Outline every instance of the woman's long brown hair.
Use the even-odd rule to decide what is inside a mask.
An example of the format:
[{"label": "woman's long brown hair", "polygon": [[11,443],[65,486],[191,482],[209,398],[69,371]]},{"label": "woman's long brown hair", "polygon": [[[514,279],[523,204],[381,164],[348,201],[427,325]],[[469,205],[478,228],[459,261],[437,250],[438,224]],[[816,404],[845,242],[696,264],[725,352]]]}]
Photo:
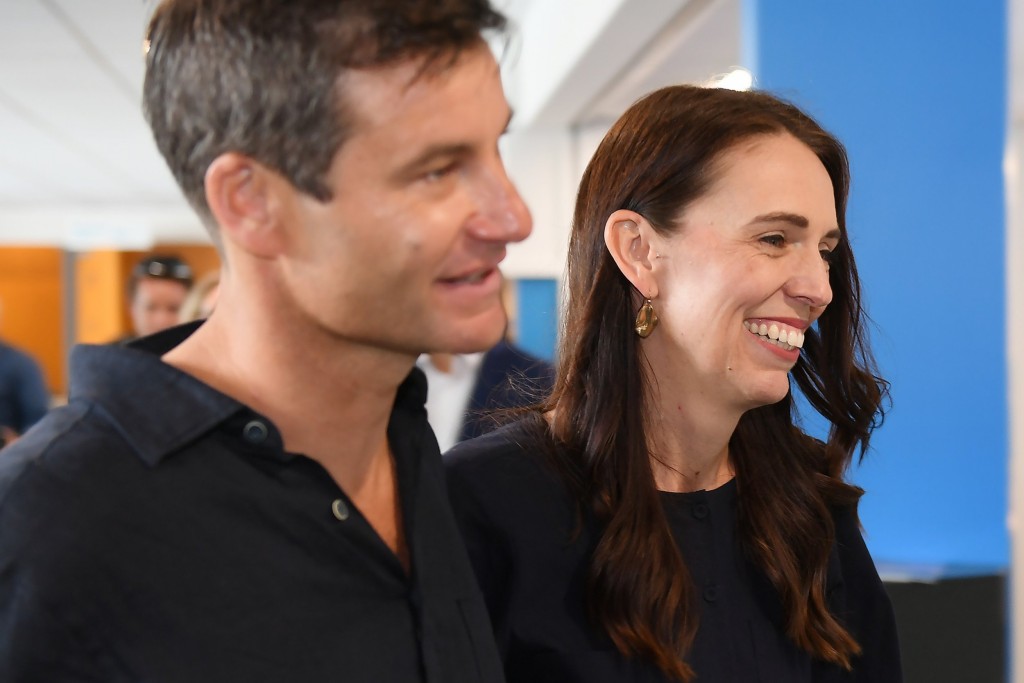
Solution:
[{"label": "woman's long brown hair", "polygon": [[[561,454],[554,463],[603,529],[589,568],[587,592],[590,614],[624,655],[651,661],[670,678],[690,682],[694,673],[684,660],[697,629],[697,607],[686,564],[672,537],[655,485],[648,454],[644,418],[650,378],[632,322],[640,301],[606,249],[602,233],[608,216],[618,208],[638,212],[661,234],[674,233],[687,206],[706,192],[717,177],[716,160],[737,144],[758,136],[788,133],[806,144],[820,159],[832,180],[839,229],[846,234],[845,210],[849,184],[848,162],[843,145],[797,108],[768,94],[677,86],[656,91],[634,104],[609,131],[585,171],[577,197],[567,268],[568,298],[559,348],[559,365],[554,391],[544,409],[555,411],[550,431]],[[747,556],[771,581],[785,608],[787,636],[799,647],[817,658],[848,668],[860,646],[829,611],[825,593],[827,563],[835,535],[830,509],[856,503],[863,491],[843,481],[854,454],[866,450],[872,430],[881,419],[887,384],[877,375],[865,340],[859,282],[848,240],[842,238],[831,262],[830,280],[834,298],[814,328],[807,330],[804,349],[791,377],[812,406],[832,424],[825,443],[810,438],[795,425],[792,396],[743,415],[728,446],[737,472],[739,536]],[[763,444],[772,444],[767,458]]]}]

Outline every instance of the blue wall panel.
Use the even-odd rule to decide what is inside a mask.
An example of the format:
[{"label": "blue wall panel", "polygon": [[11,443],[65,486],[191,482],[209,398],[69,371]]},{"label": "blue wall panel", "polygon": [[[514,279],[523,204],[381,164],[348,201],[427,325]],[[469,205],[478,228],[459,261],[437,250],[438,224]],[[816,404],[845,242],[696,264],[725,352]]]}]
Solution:
[{"label": "blue wall panel", "polygon": [[891,380],[894,406],[854,479],[868,491],[861,508],[869,545],[878,560],[1005,565],[1008,561],[1006,478],[1008,453],[1005,342],[1003,150],[1006,126],[1005,7],[1003,3],[863,2],[812,2],[808,0],[754,0],[754,34],[757,85],[787,97],[808,110],[847,144],[854,175],[848,222],[863,281],[876,353],[884,375]]},{"label": "blue wall panel", "polygon": [[554,358],[558,325],[557,300],[557,282],[552,279],[523,279],[517,281],[517,344],[527,351],[538,357],[550,360]]}]

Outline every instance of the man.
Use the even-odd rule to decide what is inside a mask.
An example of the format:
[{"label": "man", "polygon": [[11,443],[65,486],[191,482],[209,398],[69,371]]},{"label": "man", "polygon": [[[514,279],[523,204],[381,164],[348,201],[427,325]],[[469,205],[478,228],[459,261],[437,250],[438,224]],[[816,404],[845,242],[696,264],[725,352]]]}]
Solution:
[{"label": "man", "polygon": [[504,22],[483,0],[165,0],[150,25],[144,104],[158,144],[184,191],[221,246],[223,270],[217,307],[206,323],[167,331],[129,347],[80,347],[73,356],[71,402],[18,442],[0,464],[0,681],[497,681],[502,677],[485,610],[445,498],[440,456],[424,416],[425,378],[412,365],[421,351],[473,352],[494,345],[505,327],[498,268],[507,243],[527,237],[531,221],[496,152],[510,115],[495,62],[480,35]]},{"label": "man", "polygon": [[144,258],[137,263],[131,272],[127,289],[129,308],[134,334],[139,337],[150,335],[176,325],[179,321],[179,312],[187,297],[193,281],[192,271],[188,264],[175,256],[153,255]]}]

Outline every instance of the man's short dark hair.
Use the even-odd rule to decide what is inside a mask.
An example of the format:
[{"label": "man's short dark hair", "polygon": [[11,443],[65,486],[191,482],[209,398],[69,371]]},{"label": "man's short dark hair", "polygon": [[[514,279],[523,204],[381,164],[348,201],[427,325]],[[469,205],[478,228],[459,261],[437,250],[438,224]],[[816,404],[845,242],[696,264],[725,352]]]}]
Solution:
[{"label": "man's short dark hair", "polygon": [[411,58],[424,58],[424,70],[450,64],[462,50],[479,42],[486,31],[503,31],[506,19],[485,0],[163,0],[154,13],[148,29],[144,109],[158,147],[189,202],[211,230],[214,226],[204,192],[205,172],[220,154],[233,151],[244,154],[283,175],[298,189],[324,202],[332,197],[324,178],[352,123],[345,114],[344,70],[393,64]]},{"label": "man's short dark hair", "polygon": [[179,282],[187,289],[191,288],[194,278],[192,269],[185,261],[176,256],[155,254],[142,258],[132,269],[126,287],[129,301],[133,300],[139,282],[143,279],[147,278],[164,279]]}]

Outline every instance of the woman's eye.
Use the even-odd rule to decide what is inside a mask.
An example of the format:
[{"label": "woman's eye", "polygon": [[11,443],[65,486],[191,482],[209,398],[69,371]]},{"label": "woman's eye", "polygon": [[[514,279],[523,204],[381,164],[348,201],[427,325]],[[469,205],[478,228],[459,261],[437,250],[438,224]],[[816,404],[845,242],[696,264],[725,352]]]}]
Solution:
[{"label": "woman's eye", "polygon": [[833,251],[829,249],[821,249],[819,251],[821,258],[826,265],[831,265],[834,257]]},{"label": "woman's eye", "polygon": [[761,237],[760,241],[773,247],[779,248],[785,246],[785,237],[780,234],[773,234]]}]

